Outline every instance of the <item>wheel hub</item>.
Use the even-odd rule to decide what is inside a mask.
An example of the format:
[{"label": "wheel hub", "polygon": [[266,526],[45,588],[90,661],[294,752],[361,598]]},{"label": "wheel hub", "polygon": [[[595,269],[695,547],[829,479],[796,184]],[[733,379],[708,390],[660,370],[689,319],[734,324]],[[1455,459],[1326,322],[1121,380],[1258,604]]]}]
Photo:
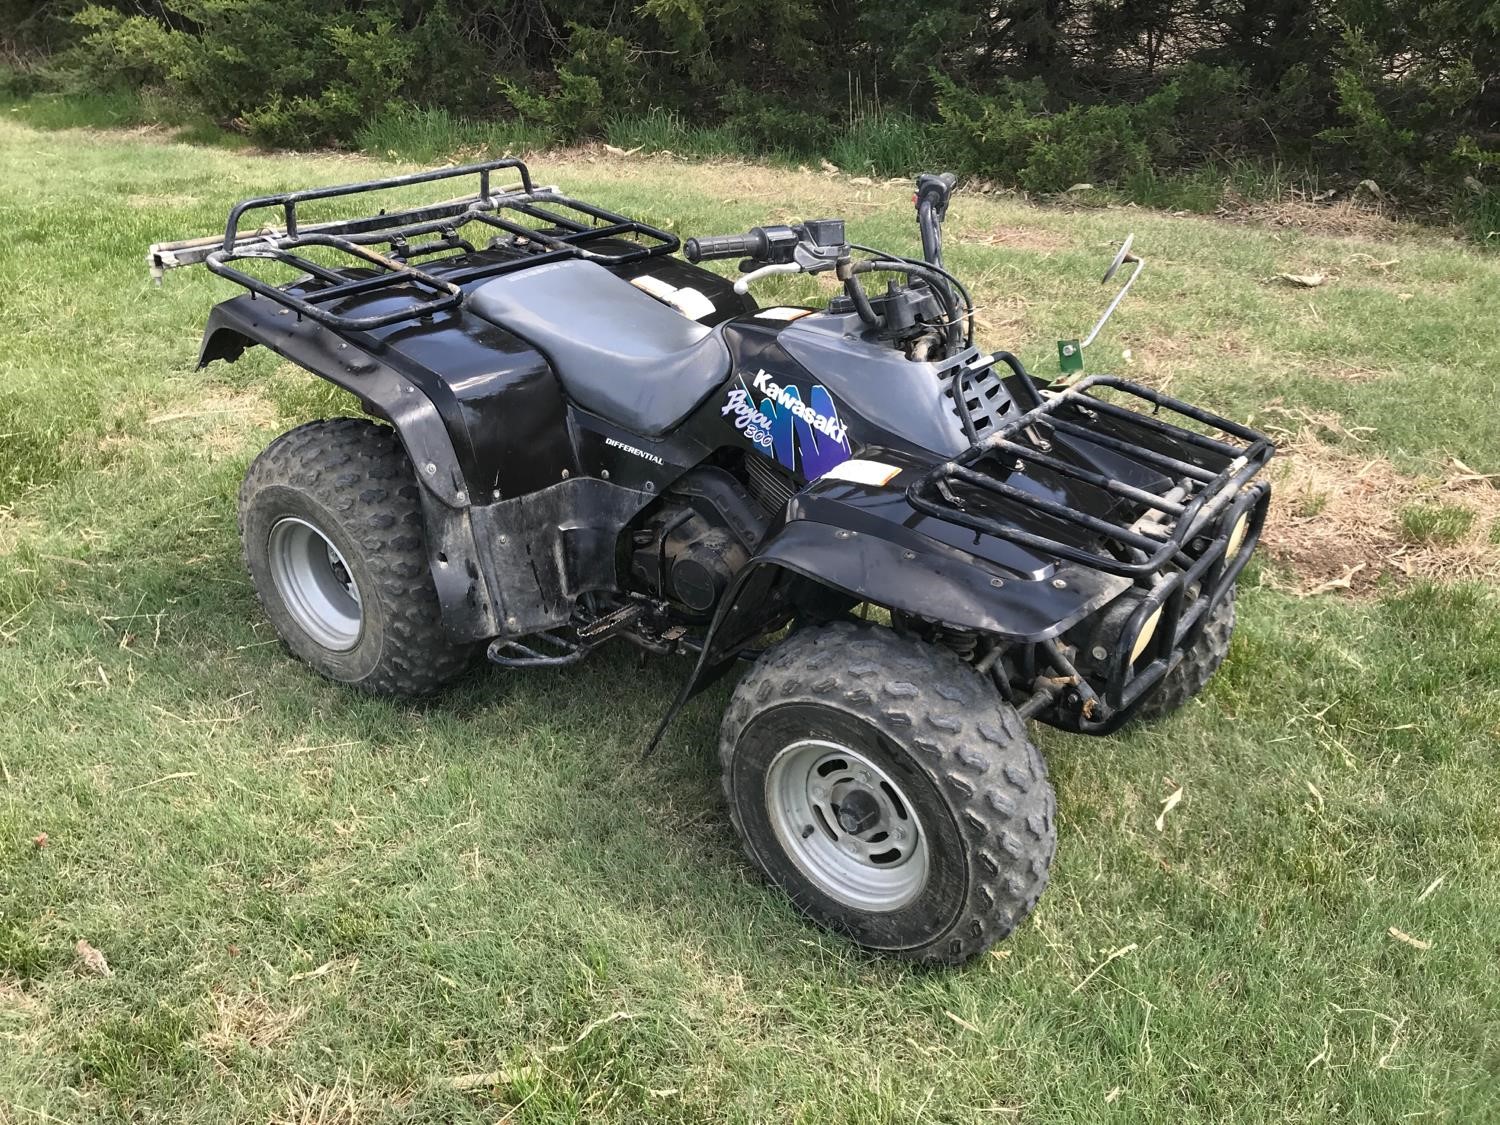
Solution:
[{"label": "wheel hub", "polygon": [[860,835],[875,825],[880,819],[882,810],[875,797],[866,789],[855,787],[847,789],[841,800],[831,805],[840,826],[847,834]]},{"label": "wheel hub", "polygon": [[792,743],[779,752],[768,768],[765,784],[768,816],[783,848],[802,873],[824,893],[845,904],[867,912],[889,912],[914,902],[926,885],[930,860],[926,836],[911,804],[891,773],[863,752],[825,740],[809,739]]},{"label": "wheel hub", "polygon": [[344,652],[358,644],[363,624],[361,594],[349,567],[332,541],[313,524],[301,518],[287,517],[275,522],[269,534],[268,553],[271,575],[284,606],[299,626],[324,648]]}]

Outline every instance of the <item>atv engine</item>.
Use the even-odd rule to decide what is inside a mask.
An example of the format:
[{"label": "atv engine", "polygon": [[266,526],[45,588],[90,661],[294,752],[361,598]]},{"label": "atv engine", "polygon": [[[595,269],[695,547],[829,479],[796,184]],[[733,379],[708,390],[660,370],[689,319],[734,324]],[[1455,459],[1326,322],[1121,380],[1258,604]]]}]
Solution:
[{"label": "atv engine", "polygon": [[632,565],[636,577],[656,588],[663,597],[681,604],[697,616],[707,617],[737,571],[748,561],[749,553],[725,527],[715,525],[691,509],[674,505],[667,507],[649,527],[637,533]]},{"label": "atv engine", "polygon": [[738,571],[747,563],[764,532],[765,523],[745,489],[722,469],[706,467],[683,477],[649,518],[632,533],[630,567],[635,578],[667,600],[677,603],[694,620],[707,620]]}]

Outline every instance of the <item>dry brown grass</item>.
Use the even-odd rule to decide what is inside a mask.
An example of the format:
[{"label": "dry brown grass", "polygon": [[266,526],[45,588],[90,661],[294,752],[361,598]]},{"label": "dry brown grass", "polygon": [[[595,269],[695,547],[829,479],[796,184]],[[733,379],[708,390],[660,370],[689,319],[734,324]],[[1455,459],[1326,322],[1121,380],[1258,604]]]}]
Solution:
[{"label": "dry brown grass", "polygon": [[11,509],[0,507],[0,557],[8,556],[14,553],[21,543],[40,528],[40,521],[33,518],[24,518],[18,515]]},{"label": "dry brown grass", "polygon": [[1245,200],[1227,191],[1225,201],[1216,213],[1216,218],[1327,235],[1358,236],[1379,240],[1409,236],[1419,228],[1391,217],[1384,205],[1374,201],[1348,199],[1318,202],[1302,197],[1288,197],[1271,201]]},{"label": "dry brown grass", "polygon": [[205,453],[213,457],[238,452],[244,445],[248,431],[273,427],[279,420],[279,412],[274,404],[255,389],[228,391],[213,388],[202,396],[163,409],[147,418],[148,429],[176,431],[192,435]]},{"label": "dry brown grass", "polygon": [[342,1076],[331,1087],[313,1083],[297,1076],[287,1091],[284,1110],[270,1119],[270,1125],[356,1125],[372,1116],[368,1107],[362,1107],[347,1076]]},{"label": "dry brown grass", "polygon": [[211,1056],[222,1062],[237,1049],[247,1048],[257,1050],[268,1048],[284,1039],[306,1014],[306,1005],[294,1005],[277,1009],[258,991],[235,993],[213,992],[209,998],[215,1013],[215,1024],[202,1036],[201,1043]]},{"label": "dry brown grass", "polygon": [[[1361,438],[1343,427],[1336,418],[1281,411],[1282,416],[1298,424],[1295,429],[1272,425],[1267,427],[1282,444],[1273,468],[1276,492],[1263,540],[1266,551],[1292,571],[1296,591],[1303,594],[1341,590],[1354,594],[1373,592],[1381,581],[1500,579],[1500,545],[1492,541],[1500,495],[1495,483],[1454,463],[1443,477],[1417,478],[1399,473],[1385,456],[1357,451]],[[1401,509],[1416,503],[1440,504],[1469,511],[1473,518],[1468,531],[1452,543],[1413,542],[1404,534],[1400,518]],[[1325,435],[1341,437],[1346,444],[1332,445]]]},{"label": "dry brown grass", "polygon": [[132,194],[125,197],[125,204],[131,208],[152,210],[168,207],[178,207],[196,204],[200,200],[195,196],[177,193],[163,193],[159,194]]},{"label": "dry brown grass", "polygon": [[960,244],[994,246],[1030,252],[1043,253],[1072,245],[1072,239],[1059,232],[1035,227],[1025,227],[1013,225],[1003,225],[992,228],[969,228],[957,232],[956,242]]},{"label": "dry brown grass", "polygon": [[41,1042],[47,1014],[46,1006],[36,991],[24,989],[13,981],[0,980],[0,1051],[31,1049]]}]

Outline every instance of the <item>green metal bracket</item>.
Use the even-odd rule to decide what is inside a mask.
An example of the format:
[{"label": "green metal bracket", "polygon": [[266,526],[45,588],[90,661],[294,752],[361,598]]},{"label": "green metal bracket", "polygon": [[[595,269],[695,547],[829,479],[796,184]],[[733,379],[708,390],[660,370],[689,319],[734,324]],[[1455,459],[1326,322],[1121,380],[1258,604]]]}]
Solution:
[{"label": "green metal bracket", "polygon": [[1080,342],[1075,339],[1058,341],[1059,367],[1063,374],[1070,375],[1081,373],[1084,367],[1083,351]]}]

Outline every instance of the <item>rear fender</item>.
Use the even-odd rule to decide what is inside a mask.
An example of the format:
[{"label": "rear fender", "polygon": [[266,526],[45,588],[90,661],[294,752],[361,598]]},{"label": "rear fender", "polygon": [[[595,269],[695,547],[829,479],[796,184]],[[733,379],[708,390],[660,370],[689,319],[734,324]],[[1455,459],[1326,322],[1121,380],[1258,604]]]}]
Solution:
[{"label": "rear fender", "polygon": [[458,640],[481,640],[500,633],[498,616],[487,587],[471,520],[468,487],[449,432],[431,399],[393,367],[330,330],[270,302],[239,298],[220,304],[210,314],[200,351],[199,367],[218,359],[233,361],[248,347],[258,343],[356,396],[367,413],[393,425],[415,469],[423,510],[430,565],[446,629]]}]

